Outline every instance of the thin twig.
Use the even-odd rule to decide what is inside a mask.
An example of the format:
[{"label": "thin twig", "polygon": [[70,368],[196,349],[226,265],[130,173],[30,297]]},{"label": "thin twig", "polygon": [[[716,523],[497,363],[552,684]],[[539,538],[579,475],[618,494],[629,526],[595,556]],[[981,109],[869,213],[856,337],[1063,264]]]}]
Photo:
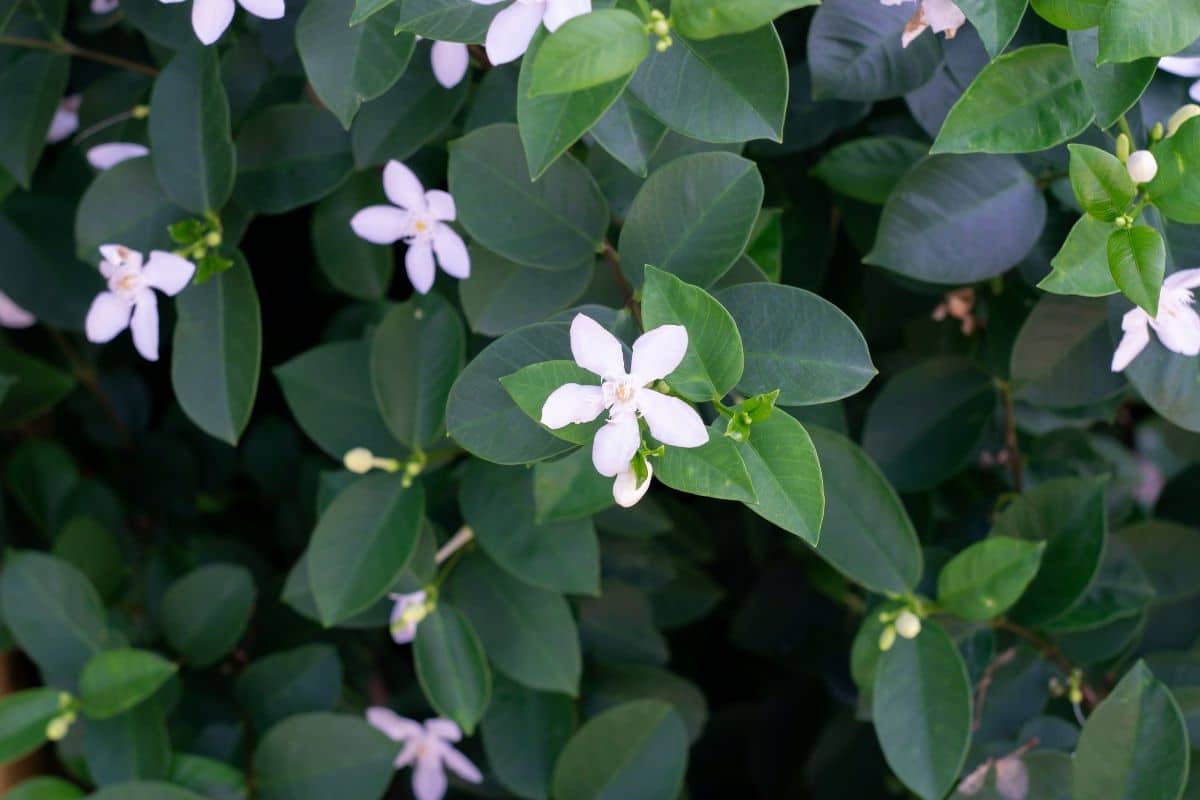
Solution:
[{"label": "thin twig", "polygon": [[1008,465],[1012,478],[1014,491],[1018,493],[1023,492],[1024,486],[1023,466],[1016,426],[1015,411],[1011,387],[1007,382],[998,381],[998,387],[1002,398],[1005,420],[1005,445],[1008,456]]},{"label": "thin twig", "polygon": [[999,668],[1011,662],[1016,657],[1016,648],[1009,648],[996,656],[986,668],[976,688],[976,697],[974,706],[975,716],[973,723],[973,730],[977,730],[981,727],[984,707],[989,689]]},{"label": "thin twig", "polygon": [[603,246],[602,254],[609,266],[614,280],[620,289],[624,298],[625,307],[629,309],[640,329],[643,325],[640,305],[635,296],[634,289],[625,277],[622,270],[619,255],[607,239]]},{"label": "thin twig", "polygon": [[94,369],[77,354],[68,339],[57,329],[45,326],[52,340],[71,364],[72,370],[80,382],[92,393],[101,409],[112,425],[124,447],[133,448],[133,440],[127,426],[101,384]]},{"label": "thin twig", "polygon": [[20,37],[0,36],[0,45],[42,50],[74,56],[94,61],[151,77],[156,77],[160,71],[151,66],[98,51],[82,48],[66,40],[53,41]]},{"label": "thin twig", "polygon": [[436,552],[435,557],[435,563],[440,565],[452,556],[458,550],[472,541],[474,537],[473,529],[468,526],[464,525],[455,534],[451,539]]}]

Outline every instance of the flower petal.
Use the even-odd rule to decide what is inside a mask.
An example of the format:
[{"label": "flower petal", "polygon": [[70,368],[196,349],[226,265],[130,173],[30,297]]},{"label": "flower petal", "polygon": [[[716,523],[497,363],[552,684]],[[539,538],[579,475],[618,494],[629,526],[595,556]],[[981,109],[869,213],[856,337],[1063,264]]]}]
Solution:
[{"label": "flower petal", "polygon": [[60,102],[53,117],[47,134],[46,141],[51,144],[59,142],[67,138],[77,131],[79,127],[78,111],[80,106],[80,95],[75,94],[64,98]]},{"label": "flower petal", "polygon": [[453,721],[445,718],[437,717],[425,720],[424,725],[426,732],[440,739],[451,742],[456,742],[462,739],[462,732],[460,727]]},{"label": "flower petal", "polygon": [[1200,77],[1200,58],[1196,57],[1181,57],[1169,56],[1160,58],[1158,64],[1158,68],[1175,75],[1183,77]]},{"label": "flower petal", "polygon": [[114,142],[95,146],[89,149],[86,154],[87,161],[96,169],[104,171],[109,169],[124,161],[147,156],[150,150],[143,145],[135,143]]},{"label": "flower petal", "polygon": [[194,31],[201,42],[206,45],[210,45],[217,41],[229,26],[232,21],[235,10],[234,0],[193,0],[192,14],[191,18]]},{"label": "flower petal", "polygon": [[393,244],[404,236],[409,226],[409,213],[393,206],[378,205],[365,208],[357,212],[351,220],[351,227],[359,237],[376,244],[385,245]]},{"label": "flower petal", "polygon": [[500,65],[511,62],[523,55],[542,21],[545,11],[545,3],[524,3],[518,2],[501,11],[492,21],[487,34],[485,46],[489,61],[494,65]]},{"label": "flower petal", "polygon": [[111,341],[130,324],[131,307],[127,302],[114,293],[106,291],[100,293],[92,302],[85,321],[85,333],[88,340],[94,343],[103,343]]},{"label": "flower petal", "polygon": [[471,2],[480,5],[494,5],[502,2],[506,2],[506,0],[471,0]]},{"label": "flower petal", "polygon": [[682,400],[662,394],[650,389],[642,389],[637,396],[637,405],[648,425],[651,435],[661,443],[666,445],[687,448],[700,447],[709,441],[708,431],[701,417],[692,407]]},{"label": "flower petal", "polygon": [[1200,287],[1200,269],[1187,270],[1177,271],[1166,278],[1164,282],[1164,287],[1171,289],[1188,289]]},{"label": "flower petal", "polygon": [[1178,354],[1188,356],[1200,355],[1200,317],[1193,308],[1186,306],[1176,310],[1175,315],[1155,319],[1152,324],[1159,339],[1165,347]]},{"label": "flower petal", "polygon": [[379,706],[367,708],[366,717],[369,724],[394,741],[404,741],[411,738],[423,736],[423,729],[421,725],[413,720],[402,717],[390,709]]},{"label": "flower petal", "polygon": [[546,27],[550,32],[554,32],[563,24],[570,19],[591,12],[592,8],[591,0],[548,0],[543,20]]},{"label": "flower petal", "polygon": [[471,783],[481,783],[483,779],[482,773],[469,759],[455,748],[446,743],[441,749],[442,760],[445,767],[462,779]]},{"label": "flower petal", "polygon": [[461,82],[467,73],[470,64],[469,51],[466,44],[455,42],[439,42],[434,43],[431,50],[431,64],[436,79],[443,87],[448,89],[453,88]]},{"label": "flower petal", "polygon": [[413,793],[416,800],[442,800],[449,785],[440,759],[435,751],[428,750],[418,758],[413,772],[412,785]]},{"label": "flower petal", "polygon": [[688,336],[686,328],[680,325],[663,325],[645,333],[634,342],[631,373],[647,383],[663,378],[675,370],[685,356],[688,346]]},{"label": "flower petal", "polygon": [[282,18],[286,12],[284,0],[238,0],[238,3],[247,11],[258,18],[273,20]]},{"label": "flower petal", "polygon": [[424,194],[428,211],[433,218],[440,221],[454,221],[456,217],[456,207],[453,197],[447,192],[440,190],[431,190]]},{"label": "flower petal", "polygon": [[442,223],[437,223],[433,233],[433,246],[440,267],[448,274],[456,278],[465,279],[470,276],[470,258],[467,248],[460,236],[449,226]]},{"label": "flower petal", "polygon": [[540,423],[550,429],[558,429],[570,424],[580,424],[590,422],[597,418],[605,408],[603,392],[600,386],[586,386],[574,383],[567,383],[552,392],[545,401],[541,412]]},{"label": "flower petal", "polygon": [[1121,372],[1136,358],[1149,343],[1149,334],[1148,317],[1142,309],[1136,308],[1125,314],[1122,323],[1124,334],[1114,354],[1111,366],[1111,372]]},{"label": "flower petal", "polygon": [[170,296],[176,295],[188,285],[195,273],[196,267],[192,262],[172,253],[157,250],[150,253],[150,257],[143,270],[143,277],[147,285],[160,290]]},{"label": "flower petal", "polygon": [[[98,248],[103,259],[114,267],[131,266],[141,268],[143,260],[142,253],[119,244],[105,244]],[[103,273],[104,267],[102,263],[101,268]],[[105,273],[106,278],[111,276]]]},{"label": "flower petal", "polygon": [[150,361],[157,361],[159,356],[159,319],[156,296],[151,289],[143,289],[138,295],[130,325],[135,348],[146,359]]},{"label": "flower petal", "polygon": [[435,276],[435,266],[433,250],[429,241],[418,240],[410,244],[406,256],[406,270],[410,281],[416,291],[421,294],[427,294],[433,285]]},{"label": "flower petal", "polygon": [[638,503],[648,491],[652,482],[653,470],[652,464],[647,459],[646,464],[648,472],[647,478],[641,486],[637,485],[636,473],[631,469],[620,473],[616,476],[613,487],[613,496],[616,503],[621,506],[627,508],[632,507]]},{"label": "flower petal", "polygon": [[571,348],[574,359],[579,366],[604,378],[625,376],[624,352],[621,342],[612,334],[597,322],[583,314],[577,314],[572,321],[570,332]]},{"label": "flower petal", "polygon": [[1197,81],[1190,86],[1189,91],[1189,98],[1195,102],[1200,103],[1200,81]]},{"label": "flower petal", "polygon": [[959,28],[966,23],[966,17],[962,10],[951,0],[923,0],[922,7],[924,11],[925,22],[937,33],[945,33],[948,38],[953,38]]},{"label": "flower petal", "polygon": [[422,212],[426,210],[424,187],[415,174],[407,166],[396,160],[390,160],[385,167],[383,175],[383,182],[385,193],[390,201],[401,208],[413,211]]},{"label": "flower petal", "polygon": [[19,306],[8,296],[0,291],[0,327],[13,329],[28,328],[37,322],[34,315]]},{"label": "flower petal", "polygon": [[635,416],[631,414],[624,414],[612,419],[598,430],[593,443],[592,458],[594,466],[601,475],[613,477],[629,469],[630,462],[637,452],[641,442],[640,430]]}]

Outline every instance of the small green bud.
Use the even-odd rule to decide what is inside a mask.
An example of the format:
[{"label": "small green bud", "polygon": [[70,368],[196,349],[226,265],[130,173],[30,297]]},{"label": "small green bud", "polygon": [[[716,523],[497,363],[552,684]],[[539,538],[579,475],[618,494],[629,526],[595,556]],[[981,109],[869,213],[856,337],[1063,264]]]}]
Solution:
[{"label": "small green bud", "polygon": [[135,105],[131,111],[132,118],[139,120],[146,119],[150,113],[150,107],[147,105]]},{"label": "small green bud", "polygon": [[1149,134],[1152,142],[1156,142],[1160,140],[1164,137],[1164,127],[1162,122],[1156,122]]},{"label": "small green bud", "polygon": [[1116,156],[1122,163],[1126,163],[1131,151],[1131,142],[1129,138],[1126,134],[1122,133],[1117,137],[1116,144]]},{"label": "small green bud", "polygon": [[660,53],[664,53],[673,45],[673,41],[669,35],[659,40],[656,45],[656,51]]},{"label": "small green bud", "polygon": [[651,32],[661,38],[667,37],[670,31],[670,24],[664,19],[659,19],[652,23]]},{"label": "small green bud", "polygon": [[211,231],[204,237],[204,242],[208,247],[213,248],[218,247],[222,242],[222,237],[220,233],[216,231]]},{"label": "small green bud", "polygon": [[1178,109],[1168,120],[1166,134],[1167,137],[1173,136],[1180,128],[1186,122],[1196,116],[1200,116],[1200,105],[1194,104],[1187,104]]},{"label": "small green bud", "polygon": [[893,625],[887,625],[881,634],[879,641],[879,648],[883,653],[888,651],[895,645],[897,631]]}]

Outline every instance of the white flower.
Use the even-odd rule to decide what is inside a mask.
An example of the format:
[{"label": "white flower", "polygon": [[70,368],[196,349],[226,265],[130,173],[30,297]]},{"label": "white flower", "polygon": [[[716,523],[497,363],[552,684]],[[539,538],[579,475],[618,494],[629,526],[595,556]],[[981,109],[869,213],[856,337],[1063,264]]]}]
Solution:
[{"label": "white flower", "polygon": [[439,800],[445,795],[448,785],[446,770],[450,770],[464,780],[473,783],[481,783],[483,778],[477,767],[451,744],[463,738],[458,724],[443,718],[428,719],[424,724],[402,717],[383,707],[370,707],[366,713],[368,723],[393,740],[404,744],[393,765],[398,769],[414,764],[412,784],[413,794],[417,800]]},{"label": "white flower", "polygon": [[149,149],[143,145],[135,143],[113,142],[95,146],[89,149],[86,154],[86,158],[91,165],[98,170],[105,171],[125,161],[143,157],[149,155]]},{"label": "white flower", "polygon": [[[1174,75],[1191,78],[1200,78],[1200,57],[1173,57],[1164,57],[1159,60],[1158,68]],[[1200,103],[1200,80],[1190,86],[1189,95],[1194,100]]]},{"label": "white flower", "polygon": [[100,293],[94,300],[86,317],[85,330],[88,340],[95,343],[104,343],[112,340],[127,327],[131,328],[135,347],[144,358],[154,361],[158,359],[159,328],[155,288],[173,297],[184,289],[195,273],[195,265],[179,256],[163,251],[151,251],[149,260],[143,265],[143,254],[123,246],[110,244],[99,247],[103,257],[99,269],[108,282],[108,290]]},{"label": "white flower", "polygon": [[[544,23],[549,32],[554,32],[569,19],[591,12],[592,8],[591,0],[516,0],[510,6],[499,13],[492,22],[487,34],[485,46],[489,61],[495,65],[505,64],[515,60],[525,53],[540,24]],[[494,5],[506,0],[471,0],[477,5]]]},{"label": "white flower", "polygon": [[30,327],[36,323],[36,319],[34,315],[19,306],[5,293],[0,292],[0,327],[12,329],[17,329]]},{"label": "white flower", "polygon": [[1142,351],[1150,341],[1149,332],[1152,328],[1164,346],[1175,353],[1187,356],[1200,356],[1200,316],[1192,307],[1194,300],[1192,289],[1200,285],[1200,268],[1177,272],[1167,277],[1161,290],[1157,316],[1153,318],[1142,308],[1136,307],[1124,315],[1122,322],[1123,337],[1117,348],[1110,368],[1115,372],[1123,371]]},{"label": "white flower", "polygon": [[450,89],[458,85],[466,75],[470,64],[469,50],[466,44],[455,42],[446,42],[438,41],[433,43],[431,50],[431,63],[436,80],[445,88]]},{"label": "white flower", "polygon": [[91,0],[90,7],[91,13],[98,15],[104,15],[115,11],[119,6],[119,0]]},{"label": "white flower", "polygon": [[393,640],[398,644],[407,644],[412,642],[415,636],[417,626],[428,614],[430,609],[427,603],[427,594],[424,590],[411,593],[389,595],[395,602],[390,619],[389,627]]},{"label": "white flower", "polygon": [[1153,181],[1158,171],[1158,165],[1154,155],[1148,150],[1139,150],[1130,154],[1126,164],[1127,172],[1135,184],[1144,184]]},{"label": "white flower", "polygon": [[[573,320],[570,331],[572,353],[577,365],[601,377],[601,386],[588,386],[569,382],[552,392],[543,405],[540,422],[553,430],[570,424],[591,422],[607,409],[609,415],[607,423],[596,432],[592,452],[593,464],[600,474],[613,478],[630,471],[630,464],[642,443],[638,415],[645,419],[652,436],[664,445],[692,448],[708,443],[708,432],[699,414],[684,401],[645,387],[673,372],[686,354],[688,343],[687,329],[679,325],[664,325],[642,334],[633,345],[632,370],[626,372],[623,348],[619,340],[589,317],[578,313]],[[632,497],[628,487],[633,478],[625,477],[620,487],[614,485],[614,497],[621,490],[622,497]]]},{"label": "white flower", "polygon": [[639,486],[637,482],[636,472],[632,469],[627,469],[619,473],[614,480],[613,495],[615,502],[619,505],[626,508],[632,507],[638,503],[648,491],[652,482],[653,472],[652,464],[647,459],[646,464],[647,473],[646,480]]},{"label": "white flower", "polygon": [[357,212],[351,220],[351,226],[357,235],[373,243],[387,245],[403,240],[408,246],[406,257],[407,274],[415,290],[422,294],[428,293],[434,282],[436,260],[443,270],[452,276],[461,279],[469,277],[470,261],[466,246],[460,237],[446,222],[456,220],[456,208],[452,196],[445,191],[435,190],[426,191],[414,173],[403,164],[393,160],[386,165],[383,177],[385,193],[394,206],[380,205],[367,207]]},{"label": "white flower", "polygon": [[885,6],[896,6],[905,3],[914,2],[918,4],[917,10],[906,25],[902,38],[902,46],[907,47],[913,40],[930,27],[936,33],[944,33],[947,39],[954,38],[958,29],[966,23],[966,16],[952,0],[880,0]]},{"label": "white flower", "polygon": [[81,97],[78,93],[64,97],[60,102],[53,117],[47,134],[46,141],[51,144],[65,140],[77,131],[79,127],[79,120],[78,113],[81,103]]},{"label": "white flower", "polygon": [[920,618],[910,610],[904,609],[897,617],[895,621],[896,632],[902,637],[910,640],[915,638],[921,633],[922,625]]},{"label": "white flower", "polygon": [[[191,19],[194,32],[203,45],[211,45],[219,39],[231,23],[235,12],[235,0],[193,0]],[[236,0],[246,11],[259,18],[273,20],[282,18],[286,11],[284,0]],[[166,4],[184,2],[184,0],[159,0]]]}]

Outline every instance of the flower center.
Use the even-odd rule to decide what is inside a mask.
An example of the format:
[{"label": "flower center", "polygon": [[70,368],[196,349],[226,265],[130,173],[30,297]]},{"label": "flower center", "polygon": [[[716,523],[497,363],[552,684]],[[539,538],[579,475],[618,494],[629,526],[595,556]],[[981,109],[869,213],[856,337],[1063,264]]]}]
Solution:
[{"label": "flower center", "polygon": [[434,220],[426,216],[419,216],[415,213],[410,216],[408,233],[405,240],[409,243],[419,240],[426,240],[432,237],[434,226]]},{"label": "flower center", "polygon": [[636,389],[626,382],[622,382],[616,387],[615,394],[617,400],[623,402],[628,402],[632,400]]},{"label": "flower center", "polygon": [[109,281],[109,289],[123,299],[130,303],[134,303],[144,284],[140,269],[120,265]]}]

